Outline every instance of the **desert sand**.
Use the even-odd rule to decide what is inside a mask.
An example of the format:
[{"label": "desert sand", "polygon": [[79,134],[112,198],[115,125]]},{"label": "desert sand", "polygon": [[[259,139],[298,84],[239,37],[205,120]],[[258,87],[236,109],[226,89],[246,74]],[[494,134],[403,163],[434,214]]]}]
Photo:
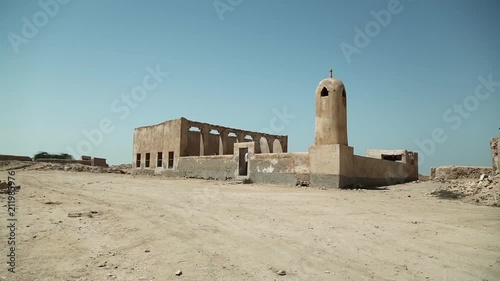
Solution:
[{"label": "desert sand", "polygon": [[[452,200],[439,199],[428,194],[440,185],[432,182],[410,183],[390,187],[386,190],[330,190],[250,184],[235,184],[214,181],[136,177],[126,174],[17,170],[16,181],[21,188],[17,196],[16,274],[9,273],[5,262],[0,273],[0,280],[76,281],[87,280],[500,280],[500,208],[474,205]],[[1,222],[7,223],[6,195],[2,194]],[[6,230],[2,230],[2,257],[6,260]],[[0,178],[7,180],[7,171],[1,171]]]}]

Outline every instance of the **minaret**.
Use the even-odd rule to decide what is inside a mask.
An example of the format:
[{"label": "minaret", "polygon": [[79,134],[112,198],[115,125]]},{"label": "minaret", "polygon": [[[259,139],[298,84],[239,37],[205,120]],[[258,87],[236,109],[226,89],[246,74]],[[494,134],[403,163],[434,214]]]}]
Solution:
[{"label": "minaret", "polygon": [[330,69],[330,78],[325,79],[320,82],[316,90],[316,107],[315,130],[315,145],[328,145],[335,144],[348,145],[347,130],[347,108],[346,93],[343,81],[333,78],[333,71]]}]

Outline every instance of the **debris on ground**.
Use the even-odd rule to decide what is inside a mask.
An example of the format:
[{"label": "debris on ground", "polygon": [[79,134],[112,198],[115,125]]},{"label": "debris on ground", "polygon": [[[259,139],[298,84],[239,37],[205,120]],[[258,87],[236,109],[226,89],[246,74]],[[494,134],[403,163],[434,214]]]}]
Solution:
[{"label": "debris on ground", "polygon": [[444,199],[459,199],[465,202],[480,205],[493,206],[500,207],[500,175],[490,176],[485,174],[481,174],[478,179],[473,181],[469,180],[438,180],[444,185],[433,191],[429,194]]}]

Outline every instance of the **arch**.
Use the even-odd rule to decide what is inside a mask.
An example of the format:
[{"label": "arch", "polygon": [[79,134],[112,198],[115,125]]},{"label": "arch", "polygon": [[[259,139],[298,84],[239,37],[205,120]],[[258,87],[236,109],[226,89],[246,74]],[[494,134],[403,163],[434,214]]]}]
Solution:
[{"label": "arch", "polygon": [[259,140],[260,150],[261,148],[261,153],[270,153],[270,149],[269,144],[267,140],[267,138],[263,137],[262,136]]},{"label": "arch", "polygon": [[282,148],[282,147],[281,143],[279,139],[275,139],[273,142],[273,153],[283,153]]}]

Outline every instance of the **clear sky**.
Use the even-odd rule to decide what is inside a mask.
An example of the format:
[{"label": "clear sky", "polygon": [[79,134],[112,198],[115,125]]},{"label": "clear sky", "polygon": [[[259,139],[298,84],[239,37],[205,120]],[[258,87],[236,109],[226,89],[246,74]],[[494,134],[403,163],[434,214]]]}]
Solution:
[{"label": "clear sky", "polygon": [[333,68],[335,77],[344,81],[347,90],[349,143],[358,155],[364,155],[366,148],[407,149],[420,151],[421,173],[428,174],[430,166],[448,165],[491,165],[489,139],[500,134],[500,36],[498,20],[499,1],[421,0],[333,1],[206,0],[139,1],[61,0],[22,1],[0,0],[0,88],[2,109],[0,115],[0,154],[32,155],[39,151],[56,153],[88,150],[92,156],[106,157],[111,164],[132,162],[133,128],[181,117],[230,127],[289,135],[289,152],[305,152],[314,141],[315,92],[318,82],[329,75],[329,69]]}]

